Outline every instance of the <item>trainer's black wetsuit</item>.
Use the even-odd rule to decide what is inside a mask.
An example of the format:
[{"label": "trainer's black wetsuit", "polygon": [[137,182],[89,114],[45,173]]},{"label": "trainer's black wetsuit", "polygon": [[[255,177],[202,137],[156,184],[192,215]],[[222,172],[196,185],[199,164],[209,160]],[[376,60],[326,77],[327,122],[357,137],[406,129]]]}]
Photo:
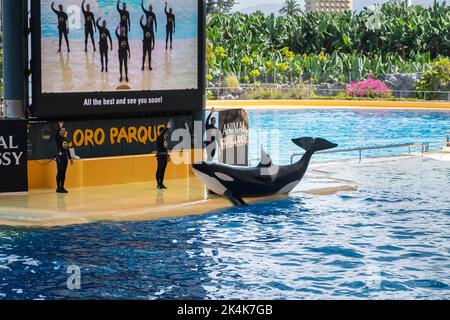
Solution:
[{"label": "trainer's black wetsuit", "polygon": [[128,38],[126,35],[123,36],[119,34],[117,30],[116,31],[116,36],[118,40],[119,49],[118,50],[118,54],[120,66],[120,72],[121,82],[123,78],[123,67],[125,70],[125,75],[128,82],[128,57],[130,53],[130,48]]},{"label": "trainer's black wetsuit", "polygon": [[152,70],[151,66],[152,60],[152,30],[151,32],[152,27],[148,26],[147,25],[142,23],[142,19],[141,18],[140,25],[143,31],[143,49],[142,66],[142,70],[144,70],[145,66],[145,61],[147,54],[148,56],[149,69]]},{"label": "trainer's black wetsuit", "polygon": [[157,21],[156,14],[152,11],[146,10],[142,2],[141,5],[142,9],[146,16],[146,20],[147,22],[150,18],[151,23],[151,27],[152,43],[152,49],[154,49],[155,45],[155,31],[157,32],[158,28],[157,25]]},{"label": "trainer's black wetsuit", "polygon": [[119,12],[120,18],[120,27],[124,27],[126,30],[126,34],[128,37],[128,32],[129,32],[131,28],[131,24],[130,15],[128,11],[124,9],[120,9],[119,4],[118,2],[117,5],[117,11]]},{"label": "trainer's black wetsuit", "polygon": [[112,40],[110,32],[105,26],[105,28],[99,24],[100,18],[97,21],[96,25],[98,30],[99,30],[99,46],[101,58],[102,72],[104,71],[108,72],[108,52],[109,48],[108,43],[108,38],[112,49],[113,43],[112,45]]},{"label": "trainer's black wetsuit", "polygon": [[168,144],[168,130],[166,127],[160,134],[157,139],[157,158],[158,166],[156,176],[157,183],[159,189],[164,189],[164,182],[165,172],[169,161]]},{"label": "trainer's black wetsuit", "polygon": [[83,0],[82,7],[82,11],[84,16],[85,22],[85,51],[87,51],[88,38],[90,37],[94,50],[95,52],[96,50],[95,42],[94,40],[95,22],[95,18],[93,13],[89,11],[89,12],[85,10],[85,5],[84,7],[85,2]]},{"label": "trainer's black wetsuit", "polygon": [[207,161],[211,161],[214,159],[216,152],[217,144],[215,135],[216,133],[217,127],[211,124],[212,113],[210,113],[206,120],[206,126],[205,126],[207,133],[206,150],[207,148]]},{"label": "trainer's black wetsuit", "polygon": [[166,50],[168,47],[168,42],[170,38],[170,48],[172,49],[173,38],[173,34],[175,31],[176,25],[175,16],[174,14],[167,11],[167,5],[165,8],[165,13],[167,17],[166,34]]},{"label": "trainer's black wetsuit", "polygon": [[58,129],[56,133],[56,138],[55,138],[57,154],[56,153],[57,169],[57,176],[56,178],[58,190],[64,190],[64,186],[65,182],[68,163],[71,158],[70,152],[69,150],[67,138],[60,136],[60,129]]},{"label": "trainer's black wetsuit", "polygon": [[54,5],[52,4],[51,8],[53,12],[57,15],[58,21],[59,44],[59,52],[61,51],[62,39],[63,35],[64,36],[67,48],[70,53],[70,48],[68,36],[69,31],[67,26],[68,16],[64,11],[58,11],[54,9]]}]

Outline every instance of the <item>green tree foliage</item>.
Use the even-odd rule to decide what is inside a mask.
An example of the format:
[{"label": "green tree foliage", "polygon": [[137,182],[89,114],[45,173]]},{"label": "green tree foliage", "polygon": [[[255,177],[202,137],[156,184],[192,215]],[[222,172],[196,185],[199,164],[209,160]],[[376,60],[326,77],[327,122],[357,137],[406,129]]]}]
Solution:
[{"label": "green tree foliage", "polygon": [[206,8],[208,13],[219,13],[224,14],[229,13],[236,4],[236,0],[207,0],[206,4]]},{"label": "green tree foliage", "polygon": [[286,16],[293,16],[297,15],[301,13],[301,8],[297,0],[285,0],[285,1],[282,7],[279,11],[280,14]]},{"label": "green tree foliage", "polygon": [[[367,9],[361,12],[327,13],[300,13],[293,15],[282,16],[254,14],[249,15],[236,13],[226,15],[215,13],[208,15],[208,37],[215,51],[219,46],[225,54],[216,57],[215,65],[208,70],[215,80],[231,73],[237,75],[240,81],[255,81],[256,70],[260,70],[259,81],[283,81],[299,79],[300,74],[304,80],[325,81],[357,81],[371,75],[378,78],[390,73],[405,72],[426,72],[432,61],[442,56],[450,56],[450,7],[445,3],[435,2],[433,6],[426,8],[419,6],[408,6],[404,3],[390,3],[381,5],[377,14]],[[367,22],[375,19],[379,19],[378,28]]]},{"label": "green tree foliage", "polygon": [[432,67],[424,74],[419,82],[416,87],[417,95],[419,98],[434,99],[437,94],[435,93],[429,93],[425,94],[424,91],[429,91],[450,90],[450,58],[442,58],[433,63]]}]

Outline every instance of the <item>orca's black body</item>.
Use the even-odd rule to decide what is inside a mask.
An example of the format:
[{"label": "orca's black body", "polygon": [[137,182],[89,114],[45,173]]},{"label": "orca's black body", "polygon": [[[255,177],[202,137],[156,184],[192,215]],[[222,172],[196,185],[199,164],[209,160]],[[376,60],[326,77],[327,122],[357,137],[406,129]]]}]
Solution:
[{"label": "orca's black body", "polygon": [[193,165],[193,170],[197,177],[204,182],[209,189],[215,193],[227,197],[234,205],[241,206],[246,204],[242,198],[247,197],[257,197],[288,193],[292,191],[303,178],[308,168],[311,159],[314,153],[318,151],[330,149],[337,147],[337,145],[321,138],[314,139],[309,137],[291,140],[298,146],[306,150],[306,152],[300,161],[294,164],[285,166],[277,166],[273,164],[269,156],[263,151],[261,163],[256,167],[245,167],[233,166],[209,162],[204,162]]}]

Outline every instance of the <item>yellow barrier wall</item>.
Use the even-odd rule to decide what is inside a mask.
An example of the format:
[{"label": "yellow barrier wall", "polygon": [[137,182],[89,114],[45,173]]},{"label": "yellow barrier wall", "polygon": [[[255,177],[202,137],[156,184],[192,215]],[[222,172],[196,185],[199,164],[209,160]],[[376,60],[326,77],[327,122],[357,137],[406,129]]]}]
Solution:
[{"label": "yellow barrier wall", "polygon": [[261,107],[275,107],[292,108],[325,107],[335,107],[344,108],[349,107],[360,108],[385,108],[414,109],[450,109],[450,102],[432,101],[375,101],[353,100],[247,100],[235,100],[233,101],[207,101],[207,107],[226,108],[246,108],[251,109]]},{"label": "yellow barrier wall", "polygon": [[[67,188],[75,188],[143,182],[149,182],[156,181],[156,174],[157,164],[156,155],[150,155],[130,156],[74,160],[74,165],[70,165],[67,172],[66,185]],[[38,161],[30,160],[28,163],[28,169],[29,189],[41,189],[56,188],[56,161],[50,161],[40,160]],[[172,162],[169,163],[166,173],[166,179],[182,179],[191,176],[191,164],[196,160],[202,160],[203,150],[190,150],[182,153],[183,156],[191,159],[191,163],[187,163],[177,165]]]}]

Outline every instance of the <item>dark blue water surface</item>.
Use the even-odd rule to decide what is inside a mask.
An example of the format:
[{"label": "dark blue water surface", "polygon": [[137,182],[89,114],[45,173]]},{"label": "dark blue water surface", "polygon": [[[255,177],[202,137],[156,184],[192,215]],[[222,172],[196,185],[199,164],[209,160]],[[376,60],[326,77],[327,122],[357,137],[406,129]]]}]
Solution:
[{"label": "dark blue water surface", "polygon": [[[450,162],[415,157],[360,164],[336,164],[324,170],[358,187],[358,191],[319,196],[293,193],[286,199],[197,216],[146,222],[103,223],[48,229],[33,229],[0,227],[0,299],[61,299],[72,298],[114,299],[341,299],[450,299]],[[310,111],[302,113],[283,112],[279,114],[251,113],[251,123],[265,127],[275,126],[279,120],[285,123],[283,132],[287,138],[320,132],[347,147],[364,143],[402,141],[404,136],[414,140],[442,140],[444,132],[449,129],[448,113],[416,113],[398,112],[383,116],[376,113]],[[81,267],[81,290],[67,290],[67,269],[71,264]],[[293,149],[283,144],[282,156]],[[343,119],[354,121],[353,125],[341,123]]]}]

